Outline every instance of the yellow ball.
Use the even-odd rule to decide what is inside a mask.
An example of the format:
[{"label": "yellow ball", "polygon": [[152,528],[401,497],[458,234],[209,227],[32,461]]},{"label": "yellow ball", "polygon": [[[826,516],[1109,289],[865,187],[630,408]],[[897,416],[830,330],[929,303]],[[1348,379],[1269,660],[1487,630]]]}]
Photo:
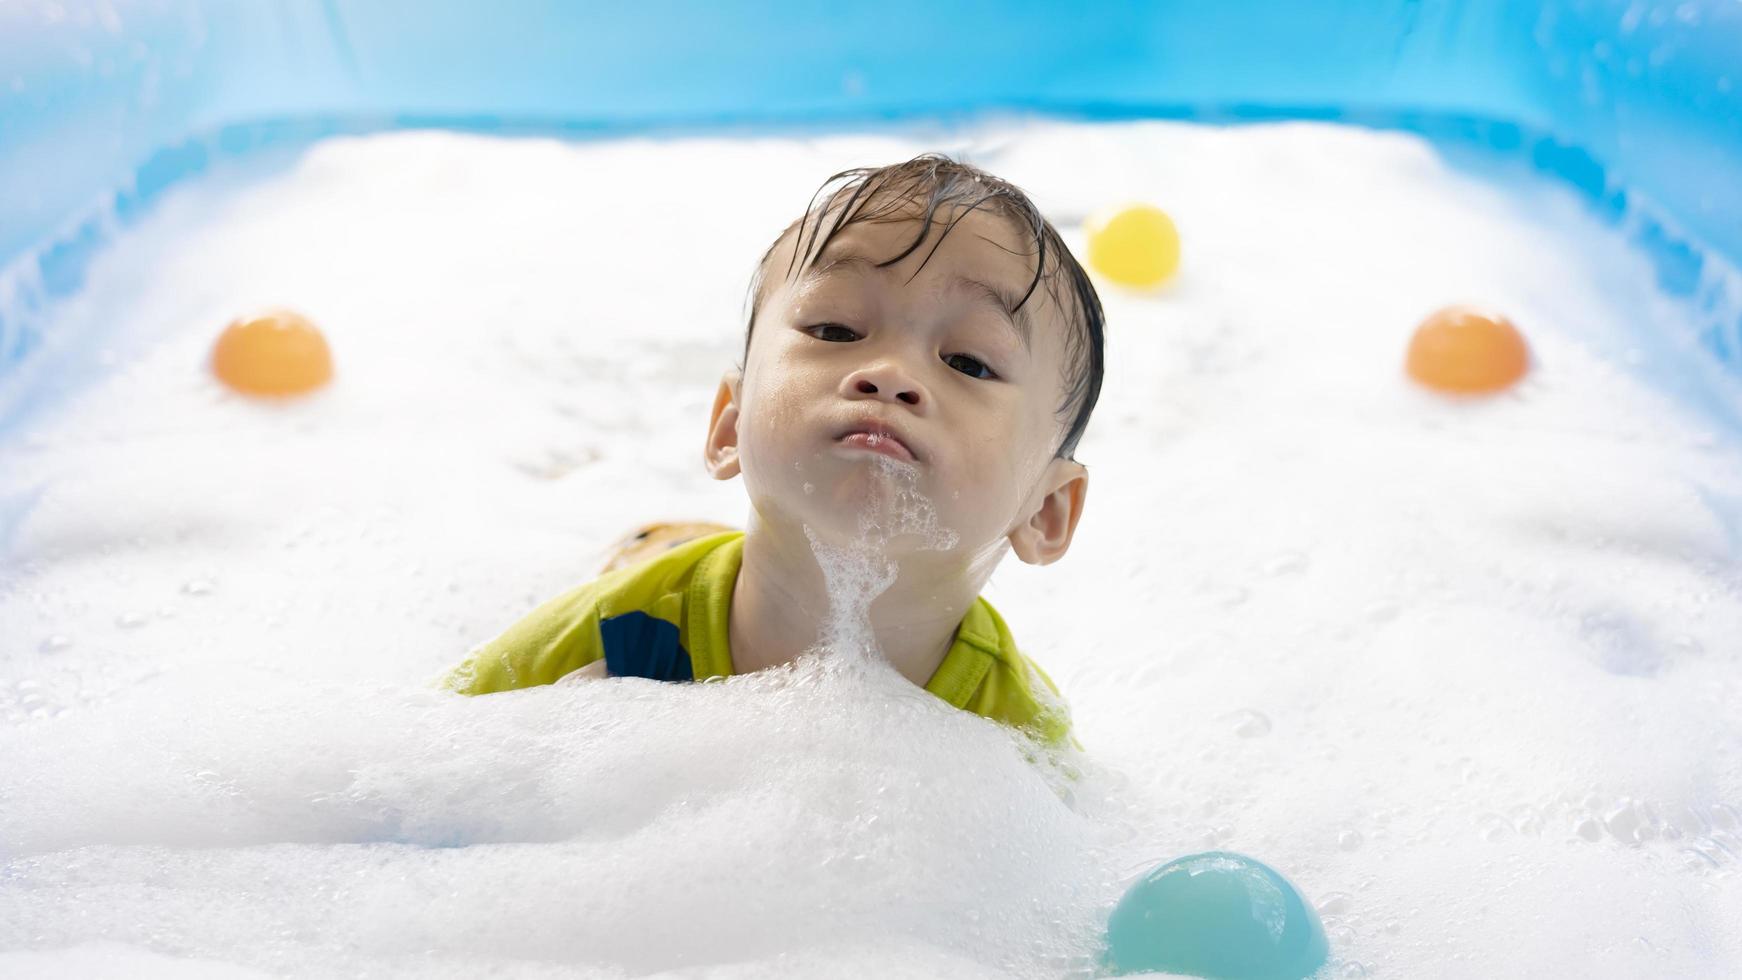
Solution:
[{"label": "yellow ball", "polygon": [[330,380],[333,371],[330,351],[319,329],[303,315],[288,310],[271,310],[252,317],[239,318],[228,325],[213,346],[211,368],[220,381],[240,393],[258,396],[277,396],[301,394],[319,388]]},{"label": "yellow ball", "polygon": [[1091,219],[1087,224],[1089,263],[1099,274],[1116,283],[1140,288],[1157,286],[1174,274],[1180,261],[1180,242],[1177,229],[1167,213],[1151,205],[1132,205],[1104,217]]}]

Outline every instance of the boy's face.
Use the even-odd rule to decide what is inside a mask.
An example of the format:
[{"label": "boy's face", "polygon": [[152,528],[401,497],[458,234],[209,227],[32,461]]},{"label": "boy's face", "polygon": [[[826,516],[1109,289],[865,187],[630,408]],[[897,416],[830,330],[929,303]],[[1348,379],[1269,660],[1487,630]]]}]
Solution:
[{"label": "boy's face", "polygon": [[[874,265],[904,250],[918,232],[917,220],[855,223],[841,230],[802,275],[769,291],[758,315],[742,377],[730,371],[720,393],[708,450],[710,466],[721,479],[743,472],[753,506],[762,518],[801,523],[828,541],[858,538],[863,514],[885,522],[891,506],[924,523],[926,505],[911,500],[913,491],[924,497],[939,529],[976,554],[1010,539],[1025,561],[1047,562],[1063,553],[1081,506],[1087,476],[1079,464],[1053,457],[1063,430],[1055,413],[1064,395],[1065,321],[1045,288],[1036,288],[1023,309],[1026,324],[1009,312],[1027,290],[1034,269],[1027,241],[1000,215],[975,210],[962,218],[939,245],[944,219],[913,252],[892,266]],[[787,270],[797,235],[789,233],[768,261],[770,270]],[[937,535],[905,542],[908,547],[940,547]],[[1035,546],[1030,537],[1064,538]]]}]

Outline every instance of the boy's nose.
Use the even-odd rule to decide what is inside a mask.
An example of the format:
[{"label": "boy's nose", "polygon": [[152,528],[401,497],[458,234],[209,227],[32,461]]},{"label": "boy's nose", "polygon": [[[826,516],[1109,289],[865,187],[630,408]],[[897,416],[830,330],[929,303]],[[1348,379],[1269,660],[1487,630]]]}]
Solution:
[{"label": "boy's nose", "polygon": [[853,371],[843,382],[843,394],[850,399],[856,399],[869,397],[885,400],[895,400],[918,408],[930,402],[920,385],[907,373],[891,362],[885,361]]}]

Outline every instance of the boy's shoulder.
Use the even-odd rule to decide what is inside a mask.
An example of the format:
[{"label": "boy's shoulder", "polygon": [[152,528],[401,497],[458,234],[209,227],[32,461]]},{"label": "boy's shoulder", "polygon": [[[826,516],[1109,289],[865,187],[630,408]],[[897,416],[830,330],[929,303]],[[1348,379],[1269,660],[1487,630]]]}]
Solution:
[{"label": "boy's shoulder", "polygon": [[[743,559],[744,531],[730,530],[685,541],[636,564],[614,570],[545,602],[444,677],[441,686],[465,694],[481,694],[553,683],[573,672],[603,659],[608,674],[677,681],[732,675],[728,625],[732,594]],[[1052,679],[1020,650],[1005,620],[983,596],[972,602],[942,663],[924,687],[955,707],[1025,730],[1045,743],[1058,744],[1070,737],[1070,712]]]},{"label": "boy's shoulder", "polygon": [[1022,653],[1005,620],[983,596],[975,600],[958,629],[955,643],[926,688],[958,707],[1029,732],[1047,744],[1059,744],[1071,735],[1070,711],[1055,683],[1037,663]]},{"label": "boy's shoulder", "polygon": [[687,541],[637,564],[613,570],[541,604],[441,680],[442,686],[465,694],[480,694],[553,683],[574,671],[603,659],[611,675],[683,680],[731,674],[725,619],[742,554],[743,531],[727,531]]}]

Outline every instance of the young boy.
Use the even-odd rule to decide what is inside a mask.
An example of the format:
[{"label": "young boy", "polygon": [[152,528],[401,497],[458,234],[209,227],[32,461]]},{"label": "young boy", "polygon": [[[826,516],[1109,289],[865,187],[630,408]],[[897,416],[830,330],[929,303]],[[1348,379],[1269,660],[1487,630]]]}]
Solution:
[{"label": "young boy", "polygon": [[469,695],[595,676],[632,676],[681,681],[747,673],[792,661],[829,635],[832,601],[819,553],[864,543],[869,502],[890,499],[892,484],[923,512],[924,528],[884,526],[878,551],[896,573],[862,615],[883,658],[906,678],[955,706],[1022,729],[1050,745],[1069,739],[1069,715],[1051,680],[1019,651],[1002,617],[978,594],[1007,550],[1034,565],[1064,556],[1084,507],[1088,471],[1071,458],[1098,397],[1103,371],[1103,313],[1092,283],[1051,226],[1017,187],[973,167],[930,153],[894,166],[849,170],[828,179],[807,211],[778,237],[755,272],[743,360],[721,380],[709,423],[704,464],[715,480],[743,475],[752,506],[747,532],[717,533],[680,543],[649,561],[614,571],[547,602],[448,675],[443,685]]}]

